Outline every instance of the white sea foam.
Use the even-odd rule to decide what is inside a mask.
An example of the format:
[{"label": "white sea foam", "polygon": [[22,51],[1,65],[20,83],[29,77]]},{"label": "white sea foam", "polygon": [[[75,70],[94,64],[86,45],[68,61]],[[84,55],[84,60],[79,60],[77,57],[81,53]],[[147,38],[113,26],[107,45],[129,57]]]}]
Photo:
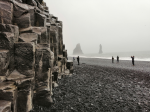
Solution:
[{"label": "white sea foam", "polygon": [[[83,55],[79,55],[81,58],[93,58],[108,59],[112,59],[112,55],[116,61],[116,57],[119,56],[119,60],[131,60],[131,56],[133,56],[134,54],[135,58],[135,62],[136,60],[139,61],[150,61],[150,51],[144,51],[140,52],[126,52],[112,53],[97,54],[89,54]],[[69,57],[75,57],[75,59],[78,55],[69,55]]]}]

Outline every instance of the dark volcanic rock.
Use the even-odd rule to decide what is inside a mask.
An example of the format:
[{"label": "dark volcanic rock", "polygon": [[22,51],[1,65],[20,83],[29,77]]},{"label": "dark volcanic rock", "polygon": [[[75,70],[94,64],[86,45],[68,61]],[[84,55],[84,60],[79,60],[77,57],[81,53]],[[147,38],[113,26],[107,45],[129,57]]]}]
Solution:
[{"label": "dark volcanic rock", "polygon": [[12,3],[11,3],[6,0],[7,1],[3,1],[1,0],[0,3],[0,23],[7,24],[12,24],[13,14],[13,7]]},{"label": "dark volcanic rock", "polygon": [[0,112],[11,112],[11,102],[3,100],[0,100]]},{"label": "dark volcanic rock", "polygon": [[10,62],[10,58],[9,51],[7,50],[0,50],[0,76],[7,76],[8,75],[8,71],[7,73],[8,70],[8,67]]},{"label": "dark volcanic rock", "polygon": [[33,43],[27,43],[23,42],[21,43],[15,43],[15,54],[16,68],[19,72],[27,76],[34,76],[35,74],[34,67],[35,69],[35,44]]},{"label": "dark volcanic rock", "polygon": [[[9,72],[8,75],[10,72],[11,71],[15,70],[14,69],[14,62],[15,64],[14,59],[14,47],[15,37],[13,33],[7,32],[2,32],[4,33],[0,33],[0,49],[5,50],[9,50],[9,55],[11,60],[7,60],[9,63]],[[7,63],[5,67],[7,67],[8,66]]]},{"label": "dark volcanic rock", "polygon": [[10,101],[11,102],[12,110],[13,112],[17,112],[17,88],[14,84],[16,83],[12,82],[8,81],[10,82],[4,82],[0,83],[0,99],[3,100]]},{"label": "dark volcanic rock", "polygon": [[82,52],[80,44],[77,44],[75,50],[74,48],[73,53],[74,55],[83,54],[83,52]]},{"label": "dark volcanic rock", "polygon": [[35,44],[36,45],[38,41],[38,35],[35,33],[22,33],[22,35],[21,33],[18,41],[21,42],[34,42]]},{"label": "dark volcanic rock", "polygon": [[19,33],[19,29],[18,26],[13,25],[9,24],[0,24],[0,31],[3,32],[7,32],[14,33],[14,42],[18,42]]},{"label": "dark volcanic rock", "polygon": [[33,85],[34,79],[33,77],[29,78],[28,78],[24,75],[15,70],[14,70],[7,79],[7,80],[15,82],[15,85],[17,85],[17,92],[18,90],[17,97],[17,112],[28,112],[32,109],[33,103],[32,105],[33,91]]}]

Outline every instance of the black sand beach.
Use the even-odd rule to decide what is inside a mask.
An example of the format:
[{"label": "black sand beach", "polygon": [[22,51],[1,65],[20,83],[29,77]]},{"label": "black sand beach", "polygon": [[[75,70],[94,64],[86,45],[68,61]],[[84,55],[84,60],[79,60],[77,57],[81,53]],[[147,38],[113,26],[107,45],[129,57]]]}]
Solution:
[{"label": "black sand beach", "polygon": [[80,64],[79,66],[75,60],[74,65],[74,74],[71,76],[67,76],[64,78],[58,81],[59,86],[58,87],[54,89],[53,93],[54,103],[56,103],[49,108],[40,107],[36,106],[33,112],[150,112],[150,62],[147,62],[135,61],[135,66],[132,66],[131,61],[120,61],[119,63],[115,62],[113,65],[110,60],[96,59],[80,59]]}]

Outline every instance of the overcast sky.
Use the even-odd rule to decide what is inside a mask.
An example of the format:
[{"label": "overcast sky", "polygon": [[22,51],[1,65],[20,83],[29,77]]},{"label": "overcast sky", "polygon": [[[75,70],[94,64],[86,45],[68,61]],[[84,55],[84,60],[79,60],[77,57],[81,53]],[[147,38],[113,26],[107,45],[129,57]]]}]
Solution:
[{"label": "overcast sky", "polygon": [[44,0],[49,8],[51,14],[57,16],[59,20],[63,21],[63,39],[69,54],[72,54],[76,44],[80,43],[83,53],[98,53],[99,51],[99,45],[102,44],[103,48],[103,52],[111,52],[138,51],[145,51],[149,50],[150,52],[150,0]]}]

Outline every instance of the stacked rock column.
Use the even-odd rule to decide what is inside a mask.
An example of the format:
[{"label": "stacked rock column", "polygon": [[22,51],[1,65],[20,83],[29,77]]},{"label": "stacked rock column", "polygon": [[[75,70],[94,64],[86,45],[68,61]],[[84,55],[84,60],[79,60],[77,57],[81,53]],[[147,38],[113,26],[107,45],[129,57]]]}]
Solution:
[{"label": "stacked rock column", "polygon": [[[62,26],[62,22],[57,20],[58,18],[49,13],[48,7],[46,5],[42,0],[0,0],[0,108],[2,112],[6,110],[14,112],[29,112],[33,107],[33,103],[38,105],[49,106],[52,102],[52,84],[57,85],[51,81],[58,82],[58,75],[62,75],[67,68],[66,65],[67,61],[67,50],[64,51],[63,45]],[[71,64],[67,66],[72,66]]]}]

